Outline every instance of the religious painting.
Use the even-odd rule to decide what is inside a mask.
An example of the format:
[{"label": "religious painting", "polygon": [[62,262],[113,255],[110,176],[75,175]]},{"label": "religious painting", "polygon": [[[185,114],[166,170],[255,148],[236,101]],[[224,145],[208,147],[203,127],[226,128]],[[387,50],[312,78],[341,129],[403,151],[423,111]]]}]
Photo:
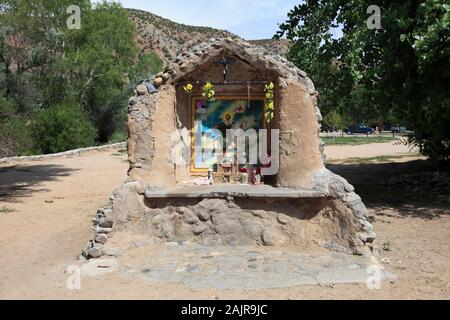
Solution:
[{"label": "religious painting", "polygon": [[[203,159],[195,159],[194,150],[192,150],[193,159],[191,169],[194,172],[204,172],[212,169],[217,162],[213,151],[217,146],[217,138],[216,133],[220,132],[225,142],[227,129],[254,129],[257,131],[265,127],[264,113],[264,98],[262,97],[248,99],[247,97],[216,97],[215,101],[211,102],[199,97],[194,97],[192,103],[192,115],[193,133],[195,130],[194,126],[196,122],[201,122],[203,136],[202,143],[202,147],[205,151],[203,155]],[[208,129],[216,129],[217,131],[208,131]],[[193,146],[195,137],[193,135]]]}]

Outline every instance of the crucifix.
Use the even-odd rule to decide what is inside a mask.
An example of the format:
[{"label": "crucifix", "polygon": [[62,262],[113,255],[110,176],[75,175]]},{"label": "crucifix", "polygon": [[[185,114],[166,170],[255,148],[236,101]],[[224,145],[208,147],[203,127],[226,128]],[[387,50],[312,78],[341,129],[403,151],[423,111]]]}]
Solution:
[{"label": "crucifix", "polygon": [[227,83],[227,78],[228,66],[230,63],[230,61],[224,56],[219,62],[222,66],[223,64],[223,82],[226,83]]}]

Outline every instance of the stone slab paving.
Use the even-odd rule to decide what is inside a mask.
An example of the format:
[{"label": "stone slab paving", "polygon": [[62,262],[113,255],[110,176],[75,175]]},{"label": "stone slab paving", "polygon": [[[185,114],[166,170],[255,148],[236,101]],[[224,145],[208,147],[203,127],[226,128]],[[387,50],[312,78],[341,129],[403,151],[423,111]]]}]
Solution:
[{"label": "stone slab paving", "polygon": [[168,243],[166,250],[147,251],[138,264],[121,266],[121,273],[130,276],[142,277],[153,283],[181,283],[192,288],[247,289],[278,288],[305,285],[325,285],[341,283],[366,283],[369,276],[368,269],[373,271],[374,265],[380,267],[380,280],[394,281],[395,275],[385,270],[381,266],[366,258],[338,253],[332,253],[308,254],[299,252],[299,250],[261,247],[229,246],[219,246],[211,247],[187,244]]}]

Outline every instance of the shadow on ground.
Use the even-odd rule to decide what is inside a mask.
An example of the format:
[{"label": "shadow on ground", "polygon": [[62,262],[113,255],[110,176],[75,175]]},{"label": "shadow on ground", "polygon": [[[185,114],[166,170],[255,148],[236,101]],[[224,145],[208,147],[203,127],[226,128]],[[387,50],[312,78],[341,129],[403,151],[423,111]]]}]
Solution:
[{"label": "shadow on ground", "polygon": [[[341,175],[354,185],[356,192],[360,195],[367,207],[380,216],[384,215],[389,216],[387,209],[395,209],[396,212],[395,217],[402,216],[416,217],[426,219],[431,219],[436,218],[442,215],[450,215],[450,186],[448,183],[448,173],[440,173],[446,181],[437,184],[436,181],[426,178],[426,174],[436,173],[438,170],[437,166],[429,160],[415,160],[404,162],[374,163],[342,164],[331,164],[327,167],[335,173]],[[425,179],[415,183],[414,178],[419,175],[425,175]],[[402,182],[408,176],[413,177],[408,183]],[[400,181],[391,182],[396,179]]]},{"label": "shadow on ground", "polygon": [[42,182],[50,181],[54,181],[61,177],[69,176],[71,173],[77,170],[60,165],[11,165],[13,166],[0,167],[0,201],[9,202],[19,202],[21,197],[26,197],[35,192],[43,192],[48,190],[39,187]]}]

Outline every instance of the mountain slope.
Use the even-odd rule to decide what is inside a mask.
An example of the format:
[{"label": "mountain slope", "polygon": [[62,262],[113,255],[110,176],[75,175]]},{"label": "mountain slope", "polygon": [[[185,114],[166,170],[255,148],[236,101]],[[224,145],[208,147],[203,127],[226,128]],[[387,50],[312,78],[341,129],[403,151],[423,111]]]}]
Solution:
[{"label": "mountain slope", "polygon": [[[137,41],[140,49],[146,53],[152,51],[156,53],[166,62],[172,62],[179,53],[187,51],[192,47],[211,38],[227,37],[236,38],[240,37],[228,31],[205,27],[201,27],[193,26],[177,23],[145,11],[133,9],[127,9],[131,20],[135,24],[138,31]],[[290,43],[286,40],[278,40],[267,39],[261,40],[248,41],[264,47],[277,54],[286,55]]]}]

